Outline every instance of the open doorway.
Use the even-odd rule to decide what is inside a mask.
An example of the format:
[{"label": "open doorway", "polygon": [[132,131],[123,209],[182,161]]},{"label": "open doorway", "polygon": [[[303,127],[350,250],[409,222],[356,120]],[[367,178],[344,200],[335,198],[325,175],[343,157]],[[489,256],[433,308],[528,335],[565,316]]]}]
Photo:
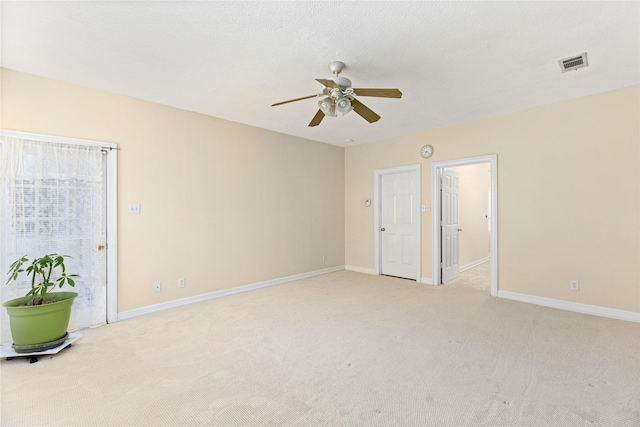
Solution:
[{"label": "open doorway", "polygon": [[444,168],[442,177],[443,185],[441,201],[443,225],[442,229],[442,284],[454,284],[459,286],[470,287],[488,292],[490,288],[490,274],[488,266],[490,258],[490,219],[491,215],[490,202],[490,167],[487,163]]},{"label": "open doorway", "polygon": [[439,285],[456,278],[460,272],[473,269],[479,274],[489,275],[489,288],[492,296],[497,296],[498,287],[497,270],[497,155],[485,156],[439,162],[433,162],[432,167],[433,245],[432,250],[433,284]]}]

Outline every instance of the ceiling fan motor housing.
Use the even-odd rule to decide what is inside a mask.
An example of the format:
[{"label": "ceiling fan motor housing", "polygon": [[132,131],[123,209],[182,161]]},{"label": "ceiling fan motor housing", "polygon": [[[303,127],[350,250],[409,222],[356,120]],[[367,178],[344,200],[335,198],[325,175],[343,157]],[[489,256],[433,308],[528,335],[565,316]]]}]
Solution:
[{"label": "ceiling fan motor housing", "polygon": [[340,88],[344,90],[345,89],[351,87],[352,84],[350,80],[347,78],[339,76],[334,76],[336,77],[331,78]]}]

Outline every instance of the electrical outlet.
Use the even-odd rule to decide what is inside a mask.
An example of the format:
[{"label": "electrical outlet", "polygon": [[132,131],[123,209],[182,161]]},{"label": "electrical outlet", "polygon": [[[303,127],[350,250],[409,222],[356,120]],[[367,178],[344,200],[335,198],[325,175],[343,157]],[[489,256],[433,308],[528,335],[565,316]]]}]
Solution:
[{"label": "electrical outlet", "polygon": [[186,285],[185,278],[179,278],[178,281],[178,287],[180,288],[184,288]]},{"label": "electrical outlet", "polygon": [[161,282],[154,282],[153,286],[154,288],[154,292],[160,292],[161,290]]},{"label": "electrical outlet", "polygon": [[577,280],[570,280],[570,283],[569,288],[574,291],[579,291],[579,281]]},{"label": "electrical outlet", "polygon": [[326,255],[323,255],[322,260],[324,262],[326,262]]}]

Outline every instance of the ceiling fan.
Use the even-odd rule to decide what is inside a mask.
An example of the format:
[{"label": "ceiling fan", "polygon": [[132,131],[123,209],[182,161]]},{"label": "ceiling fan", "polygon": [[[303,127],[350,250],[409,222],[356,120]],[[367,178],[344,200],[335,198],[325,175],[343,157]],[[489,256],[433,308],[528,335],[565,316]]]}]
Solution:
[{"label": "ceiling fan", "polygon": [[352,88],[350,80],[338,74],[347,67],[344,63],[339,61],[334,61],[329,63],[329,68],[335,76],[328,79],[315,79],[324,86],[321,93],[272,104],[272,106],[276,106],[288,103],[321,96],[327,96],[318,102],[319,110],[310,122],[308,126],[313,127],[319,125],[325,116],[336,117],[338,112],[344,115],[352,110],[362,117],[370,123],[378,121],[381,117],[355,98],[353,95],[392,98],[401,98],[402,94],[399,89],[361,88]]}]

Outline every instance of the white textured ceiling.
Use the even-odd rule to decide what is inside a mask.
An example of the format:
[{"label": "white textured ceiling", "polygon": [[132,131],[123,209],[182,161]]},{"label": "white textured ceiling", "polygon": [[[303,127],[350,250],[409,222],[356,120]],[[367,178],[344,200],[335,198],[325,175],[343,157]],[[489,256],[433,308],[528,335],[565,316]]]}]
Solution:
[{"label": "white textured ceiling", "polygon": [[[145,1],[1,2],[1,63],[3,67],[139,98],[283,133],[342,146],[370,142],[632,85],[640,82],[640,2],[353,2]],[[327,64],[334,59],[348,64],[342,75],[352,80],[354,87],[400,88],[403,99],[358,98],[383,118],[372,125],[353,112],[341,118],[327,118],[315,129],[307,126],[318,109],[316,98],[274,107],[272,103],[318,93],[323,87],[313,79],[331,77]],[[589,56],[589,68],[562,74],[557,60],[587,51]]]}]

